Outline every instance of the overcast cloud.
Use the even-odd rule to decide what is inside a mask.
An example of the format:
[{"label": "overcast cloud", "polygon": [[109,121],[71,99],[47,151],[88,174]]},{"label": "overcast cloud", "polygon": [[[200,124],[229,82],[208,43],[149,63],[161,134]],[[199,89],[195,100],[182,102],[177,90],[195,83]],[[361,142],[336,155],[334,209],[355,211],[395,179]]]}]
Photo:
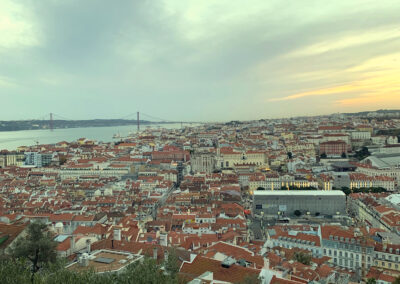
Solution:
[{"label": "overcast cloud", "polygon": [[200,121],[213,121],[244,120],[301,115],[309,115],[400,107],[400,1],[337,0],[333,1],[210,0],[120,1],[0,0],[0,120],[39,118],[51,112],[70,119],[121,118],[137,111],[172,120]]}]

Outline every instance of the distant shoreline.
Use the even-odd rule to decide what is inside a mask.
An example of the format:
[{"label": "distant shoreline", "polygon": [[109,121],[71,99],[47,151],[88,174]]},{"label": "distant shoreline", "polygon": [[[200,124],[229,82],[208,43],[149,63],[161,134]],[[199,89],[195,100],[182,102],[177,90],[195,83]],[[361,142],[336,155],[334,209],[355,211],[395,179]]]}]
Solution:
[{"label": "distant shoreline", "polygon": [[[65,120],[53,120],[53,130],[60,129],[86,128],[95,127],[107,127],[130,126],[136,126],[138,121],[122,120],[103,120],[97,119],[95,120],[79,120],[75,121]],[[26,120],[24,121],[0,121],[0,132],[15,132],[19,131],[40,130],[50,130],[50,122],[43,120]],[[172,124],[176,124],[181,122],[160,122],[140,121],[140,125],[155,125],[166,124],[164,125]]]}]

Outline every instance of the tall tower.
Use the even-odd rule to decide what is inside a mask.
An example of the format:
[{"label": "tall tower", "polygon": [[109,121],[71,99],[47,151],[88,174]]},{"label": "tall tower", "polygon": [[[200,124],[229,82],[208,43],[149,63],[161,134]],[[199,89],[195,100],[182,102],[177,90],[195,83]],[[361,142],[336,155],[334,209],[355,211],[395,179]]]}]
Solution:
[{"label": "tall tower", "polygon": [[139,112],[137,112],[137,132],[141,131],[140,130],[140,123]]},{"label": "tall tower", "polygon": [[49,127],[50,131],[53,131],[53,113],[50,113]]}]

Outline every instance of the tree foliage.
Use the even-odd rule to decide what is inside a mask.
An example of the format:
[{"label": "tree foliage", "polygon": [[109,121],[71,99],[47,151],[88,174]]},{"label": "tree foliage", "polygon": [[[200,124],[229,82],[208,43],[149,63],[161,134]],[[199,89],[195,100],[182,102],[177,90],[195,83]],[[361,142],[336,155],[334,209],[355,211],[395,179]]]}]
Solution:
[{"label": "tree foliage", "polygon": [[281,188],[277,188],[274,190],[289,190],[287,189],[292,190],[318,190],[318,188],[310,186],[301,187],[292,185],[288,186],[290,187],[282,186]]},{"label": "tree foliage", "polygon": [[[341,190],[347,195],[351,194],[352,193],[383,193],[388,191],[385,188],[379,187],[357,188],[355,188],[351,189],[347,187],[343,187],[339,190]],[[337,190],[336,187],[335,190]]]},{"label": "tree foliage", "polygon": [[302,214],[300,210],[295,210],[294,213],[295,216],[300,217]]},{"label": "tree foliage", "polygon": [[173,279],[177,279],[177,277],[180,267],[179,256],[178,258],[177,251],[174,249],[172,249],[167,252],[168,258],[164,263],[164,268],[168,275]]},{"label": "tree foliage", "polygon": [[305,265],[310,265],[311,261],[311,256],[312,255],[301,252],[295,252],[293,256],[293,260],[294,260],[301,263]]},{"label": "tree foliage", "polygon": [[357,152],[356,150],[355,157],[360,161],[366,158],[372,154],[369,152],[367,147],[363,147],[358,151]]},{"label": "tree foliage", "polygon": [[57,243],[52,240],[52,236],[50,232],[46,230],[48,228],[45,224],[33,222],[28,225],[27,230],[27,234],[26,238],[18,238],[11,249],[11,255],[16,259],[26,258],[31,262],[32,280],[33,281],[34,274],[38,272],[42,268],[50,263],[55,263],[57,258],[56,247]]},{"label": "tree foliage", "polygon": [[[163,264],[157,264],[154,259],[146,257],[143,261],[137,261],[127,266],[126,269],[118,273],[108,273],[96,274],[93,270],[75,271],[67,269],[63,266],[58,268],[47,266],[34,275],[33,281],[31,278],[31,273],[30,264],[27,260],[22,258],[18,259],[6,258],[0,260],[0,283],[15,284],[25,284],[31,282],[35,284],[57,284],[61,283],[66,284],[107,284],[111,283],[120,284],[127,284],[131,283],[144,284],[157,284],[161,283],[172,284],[178,283],[177,270],[171,261],[171,271],[167,272],[162,269]],[[173,260],[174,256],[170,259]]]}]

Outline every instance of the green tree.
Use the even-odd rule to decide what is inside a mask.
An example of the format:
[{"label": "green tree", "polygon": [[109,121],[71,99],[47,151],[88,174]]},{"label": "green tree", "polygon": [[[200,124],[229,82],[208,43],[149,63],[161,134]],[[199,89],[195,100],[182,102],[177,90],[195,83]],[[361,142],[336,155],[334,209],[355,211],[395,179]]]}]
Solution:
[{"label": "green tree", "polygon": [[311,256],[312,255],[301,252],[295,252],[295,254],[293,256],[293,260],[294,260],[301,263],[305,265],[310,265],[311,261]]},{"label": "green tree", "polygon": [[376,284],[376,279],[374,278],[368,278],[366,282],[366,284]]},{"label": "green tree", "polygon": [[171,250],[164,252],[168,254],[168,259],[164,261],[164,266],[165,270],[169,276],[173,279],[177,279],[179,270],[180,268],[180,263],[178,255],[176,250],[175,249],[171,249]]},{"label": "green tree", "polygon": [[322,153],[320,156],[321,159],[326,159],[327,158],[327,154],[326,153]]},{"label": "green tree", "polygon": [[294,213],[295,216],[300,217],[302,215],[300,210],[295,210]]},{"label": "green tree", "polygon": [[346,158],[347,157],[346,153],[343,152],[341,155],[341,158]]},{"label": "green tree", "polygon": [[341,190],[347,195],[351,194],[352,193],[351,189],[350,189],[347,187],[342,187]]},{"label": "green tree", "polygon": [[356,151],[355,157],[360,161],[371,155],[371,154],[368,149],[367,147],[363,147],[358,151]]},{"label": "green tree", "polygon": [[31,282],[33,283],[34,278],[36,273],[42,268],[50,263],[55,263],[57,258],[56,247],[57,244],[54,240],[53,242],[51,233],[47,231],[47,227],[45,224],[33,222],[28,225],[27,230],[27,234],[26,238],[18,238],[15,243],[11,249],[11,254],[14,258],[18,259],[27,258],[31,263]]},{"label": "green tree", "polygon": [[289,160],[290,160],[294,157],[293,156],[292,152],[288,152],[287,155]]},{"label": "green tree", "polygon": [[176,283],[176,279],[173,278],[169,275],[163,272],[160,265],[153,259],[149,257],[145,257],[145,259],[141,262],[135,262],[128,267],[124,273],[118,275],[117,281],[114,281],[114,283],[134,283],[140,284],[155,283],[153,284],[160,283],[164,283],[168,284]]},{"label": "green tree", "polygon": [[17,284],[22,284],[29,283],[31,275],[31,270],[30,272],[29,266],[26,259],[15,260],[10,258],[3,258],[0,262],[0,283]]}]

